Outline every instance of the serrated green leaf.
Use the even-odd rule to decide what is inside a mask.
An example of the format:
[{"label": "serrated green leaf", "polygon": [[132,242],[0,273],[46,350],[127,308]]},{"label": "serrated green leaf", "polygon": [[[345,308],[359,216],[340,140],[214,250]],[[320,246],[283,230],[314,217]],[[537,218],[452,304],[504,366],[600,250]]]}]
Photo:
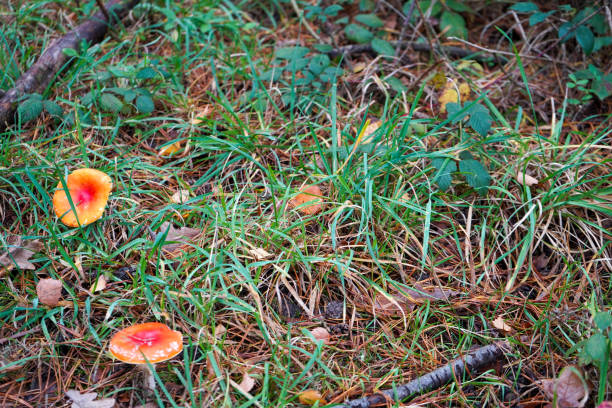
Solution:
[{"label": "serrated green leaf", "polygon": [[43,106],[46,112],[51,115],[57,117],[61,117],[63,114],[63,110],[58,104],[54,102],[49,100],[45,100],[44,102],[43,100]]},{"label": "serrated green leaf", "polygon": [[[431,5],[431,10],[430,17],[436,17],[442,12],[443,8],[442,3],[438,0],[434,0],[433,5],[431,0],[418,1],[418,6],[424,15],[428,12]],[[413,17],[420,14],[417,12],[413,13]],[[406,5],[404,8],[406,9]]]},{"label": "serrated green leaf", "polygon": [[130,77],[133,70],[132,67],[124,66],[111,66],[107,67],[108,71],[115,77],[120,78],[128,78]]},{"label": "serrated green leaf", "polygon": [[576,39],[583,49],[584,53],[588,55],[593,51],[595,38],[592,32],[589,27],[585,25],[580,25],[576,30]]},{"label": "serrated green leaf", "polygon": [[450,0],[446,0],[446,5],[451,9],[457,12],[465,12],[472,13],[473,11],[470,7],[465,4],[464,1]]},{"label": "serrated green leaf", "polygon": [[607,338],[601,333],[596,333],[588,339],[585,345],[585,350],[588,355],[594,360],[599,362],[604,360],[608,352],[609,354],[608,342]]},{"label": "serrated green leaf", "polygon": [[112,112],[119,112],[123,107],[123,102],[114,95],[110,93],[103,93],[101,96],[99,101],[102,108],[104,110]]},{"label": "serrated green leaf", "polygon": [[593,53],[594,53],[600,50],[601,48],[612,45],[612,37],[610,36],[606,36],[602,37],[596,37],[594,41]]},{"label": "serrated green leaf", "polygon": [[529,21],[529,25],[532,26],[540,23],[544,21],[551,15],[555,13],[555,9],[551,11],[547,12],[537,12],[530,16]]},{"label": "serrated green leaf", "polygon": [[479,194],[484,195],[487,191],[491,181],[491,178],[486,169],[479,161],[472,159],[466,159],[459,162],[459,171],[465,175],[467,183],[475,189]]},{"label": "serrated green leaf", "polygon": [[591,86],[591,91],[602,101],[611,95],[612,95],[612,74],[609,74],[601,78],[594,80]]},{"label": "serrated green leaf", "polygon": [[395,54],[395,50],[393,46],[388,42],[382,39],[376,37],[372,39],[371,44],[373,50],[379,54],[383,55],[392,56]]},{"label": "serrated green leaf", "polygon": [[136,79],[141,80],[152,79],[160,76],[160,74],[154,69],[150,67],[145,67],[138,71],[136,75]]},{"label": "serrated green leaf", "polygon": [[149,114],[153,112],[155,108],[153,99],[150,97],[141,95],[136,98],[136,108],[137,108],[139,112]]},{"label": "serrated green leaf", "polygon": [[362,14],[355,16],[355,20],[369,27],[374,28],[379,28],[384,26],[384,22],[377,16],[374,14]]},{"label": "serrated green leaf", "polygon": [[608,312],[598,312],[594,317],[594,322],[597,327],[602,331],[606,330],[608,327],[612,326],[612,315]]},{"label": "serrated green leaf", "polygon": [[440,21],[440,30],[444,32],[445,37],[456,37],[466,39],[468,34],[466,25],[465,21],[462,16],[454,12],[446,10],[442,14]]},{"label": "serrated green leaf", "polygon": [[462,108],[460,104],[458,103],[453,102],[449,102],[446,106],[448,117],[449,118],[453,118],[451,123],[457,123],[461,121],[467,114],[467,112],[465,112],[456,116]]},{"label": "serrated green leaf", "polygon": [[510,7],[510,11],[511,10],[521,13],[530,13],[534,12],[539,11],[539,7],[535,4],[531,2],[519,2]]},{"label": "serrated green leaf", "polygon": [[467,112],[470,116],[467,124],[474,130],[482,136],[484,137],[489,132],[492,123],[492,119],[487,108],[479,104],[474,104]]},{"label": "serrated green leaf", "polygon": [[558,38],[563,40],[561,42],[565,42],[572,38],[575,34],[575,31],[570,32],[573,28],[573,24],[570,22],[564,22],[560,27],[558,33]]},{"label": "serrated green leaf", "polygon": [[457,166],[454,160],[447,158],[433,158],[432,161],[432,165],[438,170],[434,177],[434,181],[442,191],[446,191],[451,186],[452,180],[452,173],[457,172]]},{"label": "serrated green leaf", "polygon": [[37,98],[30,97],[24,101],[18,106],[17,111],[21,122],[24,123],[34,119],[38,118],[42,112],[43,108],[43,104],[41,100]]},{"label": "serrated green leaf", "polygon": [[323,10],[323,14],[327,16],[334,17],[338,14],[338,12],[342,10],[343,9],[342,6],[335,4],[327,7]]},{"label": "serrated green leaf", "polygon": [[329,66],[330,62],[329,57],[325,54],[318,54],[311,59],[309,65],[309,69],[312,74],[316,76],[320,75],[323,71],[325,69]]},{"label": "serrated green leaf", "polygon": [[275,58],[284,59],[290,59],[290,60],[302,58],[311,50],[306,47],[296,46],[294,47],[288,47],[280,48],[275,51]]},{"label": "serrated green leaf", "polygon": [[373,34],[370,31],[363,27],[355,24],[349,24],[344,29],[346,37],[350,40],[359,43],[365,43],[369,42],[373,38]]}]

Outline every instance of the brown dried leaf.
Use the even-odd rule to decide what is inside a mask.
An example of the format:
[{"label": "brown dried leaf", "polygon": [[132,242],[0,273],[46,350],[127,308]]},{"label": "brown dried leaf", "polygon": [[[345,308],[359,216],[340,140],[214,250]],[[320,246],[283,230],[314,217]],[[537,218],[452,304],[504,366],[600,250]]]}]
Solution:
[{"label": "brown dried leaf", "polygon": [[532,186],[538,184],[539,181],[535,178],[519,171],[517,171],[516,175],[516,179],[520,184],[528,186]]},{"label": "brown dried leaf", "polygon": [[37,268],[30,262],[30,258],[37,252],[41,251],[43,247],[41,240],[31,240],[24,242],[21,236],[13,235],[7,236],[7,251],[0,254],[0,266],[10,269],[16,266],[21,269],[28,270],[33,270]]},{"label": "brown dried leaf", "polygon": [[300,193],[295,196],[290,202],[290,204],[293,208],[297,208],[298,211],[306,215],[313,215],[321,211],[322,207],[322,193],[320,188],[316,185],[310,185],[304,187],[300,189]]},{"label": "brown dried leaf", "polygon": [[97,280],[95,284],[90,288],[90,292],[94,293],[103,291],[106,288],[107,284],[106,279],[104,275],[100,275]]},{"label": "brown dried leaf", "polygon": [[41,303],[48,306],[56,306],[58,303],[61,296],[62,287],[62,283],[58,280],[50,278],[46,278],[39,281],[36,287],[37,295]]},{"label": "brown dried leaf", "polygon": [[374,305],[377,312],[386,315],[394,315],[399,313],[403,310],[411,311],[415,306],[428,300],[433,301],[447,301],[452,297],[458,295],[458,292],[449,289],[445,289],[437,287],[429,288],[425,288],[418,284],[414,286],[419,290],[407,289],[403,289],[403,293],[397,293],[390,295],[377,294]]},{"label": "brown dried leaf", "polygon": [[569,366],[562,369],[561,373],[557,379],[545,379],[541,381],[541,388],[550,400],[554,400],[556,395],[556,408],[581,408],[585,406],[589,396],[589,389],[579,370],[575,367]]},{"label": "brown dried leaf", "polygon": [[492,325],[497,329],[501,331],[507,333],[511,333],[512,329],[509,325],[505,323],[504,319],[500,316],[499,316],[494,320],[492,321]]},{"label": "brown dried leaf", "polygon": [[249,254],[255,258],[257,260],[262,260],[267,259],[273,256],[273,254],[269,252],[262,248],[256,247],[258,248],[252,248],[247,250]]},{"label": "brown dried leaf", "polygon": [[330,343],[330,337],[331,337],[329,333],[325,328],[321,327],[316,327],[318,328],[311,329],[310,332],[315,339],[322,341],[326,345]]},{"label": "brown dried leaf", "polygon": [[314,405],[317,401],[321,405],[327,404],[319,391],[310,389],[312,390],[306,390],[299,394],[298,399],[301,404],[308,405]]},{"label": "brown dried leaf", "polygon": [[255,384],[255,379],[250,376],[245,372],[243,376],[242,380],[238,386],[244,393],[249,393],[253,388]]},{"label": "brown dried leaf", "polygon": [[181,204],[189,200],[190,196],[190,194],[189,190],[181,189],[180,189],[174,193],[171,197],[172,202],[177,204]]},{"label": "brown dried leaf", "polygon": [[161,226],[157,235],[163,234],[168,231],[163,247],[164,251],[172,254],[178,249],[185,247],[187,243],[195,238],[202,233],[201,229],[185,227],[178,228],[178,229],[166,222],[164,222]]},{"label": "brown dried leaf", "polygon": [[97,398],[98,394],[94,392],[82,394],[76,390],[66,390],[66,396],[70,398],[73,402],[71,406],[73,408],[110,408],[114,407],[115,403],[115,398],[107,398],[98,400],[94,400]]}]

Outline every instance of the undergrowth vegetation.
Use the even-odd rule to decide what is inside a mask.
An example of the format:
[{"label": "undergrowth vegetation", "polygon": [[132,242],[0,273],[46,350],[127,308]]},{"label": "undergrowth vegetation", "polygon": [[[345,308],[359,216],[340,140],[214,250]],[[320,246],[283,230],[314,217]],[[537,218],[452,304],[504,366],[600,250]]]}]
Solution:
[{"label": "undergrowth vegetation", "polygon": [[[193,0],[179,2],[143,0],[102,43],[82,48],[43,94],[28,94],[20,101],[16,123],[0,135],[0,406],[67,406],[66,390],[73,389],[115,399],[118,406],[187,406],[294,407],[305,390],[317,390],[324,399],[314,404],[337,403],[402,384],[480,346],[504,339],[511,345],[505,358],[483,373],[474,373],[414,399],[435,406],[538,406],[554,400],[539,380],[557,378],[565,366],[574,366],[590,395],[589,404],[608,399],[612,249],[612,98],[609,8],[594,2],[591,6],[471,1],[239,1]],[[7,91],[49,43],[98,9],[96,1],[65,2],[38,0],[0,4],[0,89]],[[128,325],[150,321],[162,322],[184,334],[184,349],[175,359],[156,365],[156,388],[150,401],[133,368],[110,358],[107,344],[114,333]],[[82,167],[99,169],[112,178],[113,190],[102,220],[77,229],[61,224],[53,211],[52,196],[61,178]],[[309,214],[294,202],[301,189],[312,184],[321,188],[322,211]],[[44,277],[62,281],[61,300],[54,307],[40,302],[37,285]],[[12,253],[35,242],[37,246],[20,265]]]}]

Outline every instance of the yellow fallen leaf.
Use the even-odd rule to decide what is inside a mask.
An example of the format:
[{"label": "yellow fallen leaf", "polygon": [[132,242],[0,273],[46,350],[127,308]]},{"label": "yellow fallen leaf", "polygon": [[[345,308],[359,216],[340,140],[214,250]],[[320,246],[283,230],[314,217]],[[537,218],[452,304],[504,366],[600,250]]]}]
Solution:
[{"label": "yellow fallen leaf", "polygon": [[169,145],[164,146],[160,149],[158,154],[165,157],[169,156],[179,151],[181,147],[181,141],[178,141],[174,143]]},{"label": "yellow fallen leaf", "polygon": [[93,284],[90,289],[90,292],[94,293],[103,291],[106,288],[107,284],[106,280],[104,276],[105,275],[99,275],[98,279],[97,279],[96,283]]},{"label": "yellow fallen leaf", "polygon": [[361,62],[357,63],[353,66],[353,73],[357,73],[362,71],[365,69],[366,65],[365,63]]},{"label": "yellow fallen leaf", "polygon": [[516,179],[519,183],[523,185],[530,186],[537,184],[538,184],[539,181],[535,178],[524,173],[519,171],[517,171],[516,175]]},{"label": "yellow fallen leaf", "polygon": [[308,405],[313,405],[319,401],[320,405],[326,404],[326,402],[319,391],[315,390],[306,390],[299,394],[298,399],[301,404]]},{"label": "yellow fallen leaf", "polygon": [[470,93],[470,89],[468,84],[464,82],[458,85],[458,87],[454,81],[448,81],[439,99],[440,109],[440,113],[446,113],[446,105],[449,103],[457,103],[461,100],[462,102],[466,101],[469,97]]}]

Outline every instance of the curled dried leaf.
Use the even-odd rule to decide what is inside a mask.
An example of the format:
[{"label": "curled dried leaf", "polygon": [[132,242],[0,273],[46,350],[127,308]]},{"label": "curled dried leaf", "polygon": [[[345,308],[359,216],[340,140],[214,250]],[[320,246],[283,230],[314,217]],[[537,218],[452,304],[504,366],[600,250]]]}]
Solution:
[{"label": "curled dried leaf", "polygon": [[310,332],[314,338],[323,342],[323,344],[329,344],[330,342],[331,337],[329,333],[325,328],[321,327],[316,327],[318,328],[311,329]]},{"label": "curled dried leaf", "polygon": [[322,193],[320,188],[316,185],[310,185],[300,189],[300,193],[295,196],[290,202],[290,205],[295,208],[300,212],[306,215],[313,215],[321,211],[322,207]]},{"label": "curled dried leaf", "polygon": [[37,252],[41,251],[43,247],[41,240],[31,240],[25,241],[22,237],[15,235],[10,235],[6,241],[6,251],[1,253],[0,254],[0,267],[6,267],[8,270],[16,266],[21,269],[32,270],[37,268],[30,262],[30,258]]},{"label": "curled dried leaf", "polygon": [[66,390],[66,396],[70,398],[73,402],[71,406],[73,408],[110,408],[114,407],[115,403],[115,399],[111,398],[107,398],[96,400],[98,394],[94,392],[82,394],[76,390]]},{"label": "curled dried leaf", "polygon": [[58,280],[50,278],[46,278],[39,281],[36,287],[37,295],[41,303],[48,306],[56,306],[58,303],[61,296],[62,287],[62,283]]},{"label": "curled dried leaf", "polygon": [[177,141],[169,145],[164,146],[158,151],[159,156],[166,157],[170,156],[173,154],[177,153],[181,148],[181,141]]},{"label": "curled dried leaf", "polygon": [[319,391],[310,389],[303,392],[299,394],[298,399],[301,404],[308,405],[313,405],[318,402],[321,405],[326,403],[325,399],[324,399]]},{"label": "curled dried leaf", "polygon": [[589,388],[580,371],[576,367],[568,366],[561,370],[559,377],[555,379],[545,379],[541,381],[541,388],[550,400],[556,400],[556,408],[581,408],[585,406],[589,396]]},{"label": "curled dried leaf", "polygon": [[181,189],[180,189],[174,193],[171,197],[172,202],[177,204],[181,204],[189,200],[190,196],[190,194],[189,190]]},{"label": "curled dried leaf", "polygon": [[188,249],[192,247],[188,243],[193,240],[202,233],[201,229],[185,227],[176,228],[165,221],[161,226],[157,235],[156,234],[156,239],[160,234],[164,234],[167,230],[168,232],[163,245],[163,250],[170,255],[174,255],[178,249]]},{"label": "curled dried leaf", "polygon": [[535,178],[522,172],[518,171],[517,171],[516,175],[516,179],[520,184],[528,186],[532,186],[538,184],[539,181]]},{"label": "curled dried leaf", "polygon": [[492,325],[497,329],[501,331],[507,333],[511,333],[512,329],[504,320],[501,316],[499,316],[494,320],[492,321]]},{"label": "curled dried leaf", "polygon": [[249,393],[253,388],[255,384],[255,379],[253,378],[245,372],[243,376],[242,380],[238,386],[244,393]]}]

